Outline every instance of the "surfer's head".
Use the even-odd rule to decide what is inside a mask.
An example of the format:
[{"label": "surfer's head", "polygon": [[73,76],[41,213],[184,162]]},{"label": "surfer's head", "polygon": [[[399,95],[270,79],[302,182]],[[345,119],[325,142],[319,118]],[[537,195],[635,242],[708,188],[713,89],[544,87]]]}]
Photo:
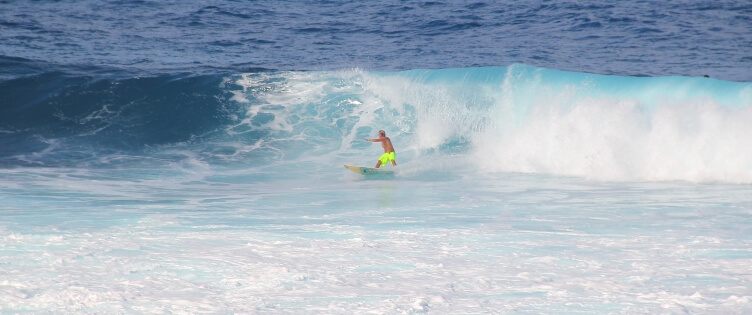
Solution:
[{"label": "surfer's head", "polygon": [[379,130],[378,135],[384,137],[385,135],[385,131],[383,130]]}]

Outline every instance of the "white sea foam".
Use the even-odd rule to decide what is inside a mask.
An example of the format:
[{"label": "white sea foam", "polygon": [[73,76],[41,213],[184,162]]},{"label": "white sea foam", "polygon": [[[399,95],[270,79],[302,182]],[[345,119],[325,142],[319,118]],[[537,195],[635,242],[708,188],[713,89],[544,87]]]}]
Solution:
[{"label": "white sea foam", "polygon": [[[229,177],[244,177],[236,172],[179,175],[170,180],[163,178],[124,181],[113,178],[92,182],[73,182],[76,177],[91,176],[79,171],[51,182],[27,173],[13,173],[14,183],[27,183],[26,195],[38,196],[36,210],[10,211],[23,205],[11,202],[0,206],[5,220],[0,235],[1,304],[5,312],[177,312],[372,313],[565,312],[606,313],[701,312],[744,313],[750,310],[752,279],[745,271],[752,257],[749,235],[749,193],[747,186],[655,183],[609,184],[571,179],[523,175],[446,180],[322,181],[313,186],[308,179],[225,185]],[[87,203],[103,205],[81,207]],[[19,189],[5,184],[4,189]]]}]

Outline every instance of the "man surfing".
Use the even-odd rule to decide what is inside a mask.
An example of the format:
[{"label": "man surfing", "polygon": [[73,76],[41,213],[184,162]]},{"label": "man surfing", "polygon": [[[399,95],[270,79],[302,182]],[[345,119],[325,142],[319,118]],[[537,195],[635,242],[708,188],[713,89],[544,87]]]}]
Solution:
[{"label": "man surfing", "polygon": [[366,138],[365,141],[374,142],[381,142],[383,148],[385,153],[381,155],[381,156],[377,162],[375,168],[379,168],[380,166],[385,164],[391,161],[391,163],[396,167],[395,152],[393,146],[391,142],[390,138],[386,137],[384,129],[378,132],[379,138],[370,139]]}]

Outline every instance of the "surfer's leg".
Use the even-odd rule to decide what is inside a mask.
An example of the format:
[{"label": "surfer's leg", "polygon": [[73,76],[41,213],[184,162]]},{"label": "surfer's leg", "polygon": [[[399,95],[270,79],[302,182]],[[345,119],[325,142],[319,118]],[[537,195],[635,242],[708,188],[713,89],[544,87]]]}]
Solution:
[{"label": "surfer's leg", "polygon": [[388,163],[389,159],[389,153],[385,153],[381,155],[375,167],[375,168],[379,168],[381,165],[385,165]]}]

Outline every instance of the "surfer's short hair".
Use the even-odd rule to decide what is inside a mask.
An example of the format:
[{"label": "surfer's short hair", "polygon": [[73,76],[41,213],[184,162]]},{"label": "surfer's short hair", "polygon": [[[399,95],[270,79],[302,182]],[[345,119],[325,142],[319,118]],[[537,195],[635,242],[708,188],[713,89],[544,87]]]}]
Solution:
[{"label": "surfer's short hair", "polygon": [[385,136],[385,131],[383,130],[379,130],[379,134],[383,136]]}]

